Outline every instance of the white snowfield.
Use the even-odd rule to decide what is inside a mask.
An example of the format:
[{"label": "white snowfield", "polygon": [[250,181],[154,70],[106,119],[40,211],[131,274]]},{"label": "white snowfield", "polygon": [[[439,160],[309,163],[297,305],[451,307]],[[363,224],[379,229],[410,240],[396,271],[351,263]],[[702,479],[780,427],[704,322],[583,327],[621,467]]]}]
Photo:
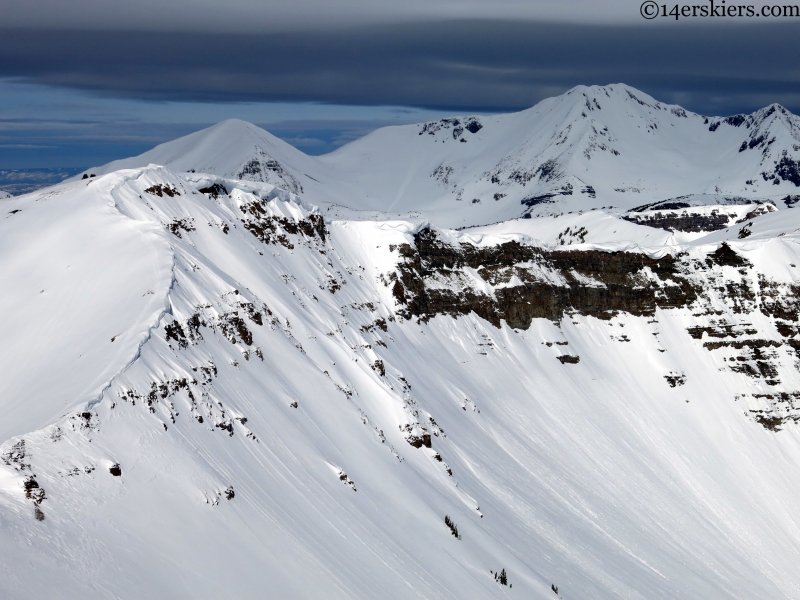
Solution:
[{"label": "white snowfield", "polygon": [[6,192],[7,191],[0,190],[0,199],[4,199],[12,197],[10,193]]},{"label": "white snowfield", "polygon": [[[797,316],[800,288],[800,212],[775,197],[798,191],[793,183],[758,181],[747,201],[730,200],[748,157],[769,167],[763,150],[737,151],[747,127],[724,123],[711,133],[701,119],[617,85],[576,90],[519,114],[483,119],[477,132],[426,131],[419,126],[381,130],[326,157],[308,158],[247,123],[228,122],[54,187],[0,202],[0,598],[342,598],[787,599],[800,597],[800,383]],[[425,171],[448,156],[461,189],[492,189],[482,176],[504,151],[514,165],[557,156],[574,193],[546,204],[555,214],[521,219],[520,194],[552,182],[507,185],[508,200],[458,201]],[[621,210],[691,194],[738,207],[769,200],[778,210],[699,236],[650,228],[618,218]],[[629,309],[568,309],[558,318],[533,318],[527,328],[487,319],[461,306],[475,298],[502,308],[506,293],[529,285],[611,299],[631,294]],[[559,128],[576,96],[589,115],[607,114],[619,155],[585,152],[595,123],[577,120],[559,147],[544,126]],[[580,256],[633,261],[638,271],[613,282],[580,266]],[[771,113],[772,159],[792,133],[795,116]],[[414,285],[453,304],[413,313]],[[635,140],[672,156],[647,179],[648,154],[633,152]],[[484,260],[432,267],[437,252],[455,248]],[[711,139],[724,139],[733,149],[728,158],[710,154]],[[611,168],[623,155],[643,166],[629,175]],[[522,255],[486,264],[495,249]],[[547,123],[531,133],[518,124],[547,117]],[[436,235],[433,254],[421,256],[425,236]],[[642,191],[613,193],[617,178]],[[272,158],[259,158],[259,182],[252,152],[255,144]],[[576,166],[597,197],[580,192]],[[481,227],[443,230],[461,220]],[[691,167],[698,178],[669,176]]]}]

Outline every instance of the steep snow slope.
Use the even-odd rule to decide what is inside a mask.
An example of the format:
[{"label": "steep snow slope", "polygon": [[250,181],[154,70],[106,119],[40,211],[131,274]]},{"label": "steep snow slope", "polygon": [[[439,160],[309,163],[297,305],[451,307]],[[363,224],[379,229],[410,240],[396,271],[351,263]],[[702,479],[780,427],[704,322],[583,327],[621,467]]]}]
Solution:
[{"label": "steep snow slope", "polygon": [[96,401],[113,376],[131,362],[166,308],[166,296],[171,281],[172,253],[169,246],[158,233],[158,224],[125,218],[117,211],[112,198],[114,183],[104,179],[91,185],[69,184],[3,203],[4,212],[0,225],[0,278],[4,289],[0,299],[0,311],[4,315],[1,332],[0,359],[5,374],[0,379],[0,439],[37,429],[62,416],[66,412]]},{"label": "steep snow slope", "polygon": [[0,199],[6,199],[12,197],[10,193],[0,190]]},{"label": "steep snow slope", "polygon": [[[12,416],[0,442],[0,596],[13,597],[534,598],[582,598],[794,598],[800,594],[798,513],[800,452],[800,374],[797,369],[798,229],[794,211],[774,212],[682,245],[672,234],[620,220],[598,210],[555,218],[527,219],[459,232],[428,229],[424,220],[323,221],[315,209],[274,185],[150,167],[117,171],[9,201],[9,213],[2,223],[4,364],[12,364],[0,395],[3,416]],[[443,522],[446,514],[458,526],[458,540]],[[492,575],[505,568],[508,587]]]},{"label": "steep snow slope", "polygon": [[[483,225],[526,215],[552,215],[600,208],[617,213],[669,200],[683,205],[736,204],[771,201],[779,208],[794,205],[800,184],[800,119],[776,104],[750,114],[723,118],[699,116],[678,106],[664,104],[624,84],[577,88],[518,113],[484,117],[456,117],[428,123],[380,129],[325,156],[309,157],[250,124],[232,120],[161,146],[138,157],[115,162],[90,172],[107,173],[117,169],[162,164],[176,171],[193,170],[229,177],[274,183],[325,209],[329,217],[423,216],[439,226],[452,227]],[[372,212],[360,216],[347,209]]]}]

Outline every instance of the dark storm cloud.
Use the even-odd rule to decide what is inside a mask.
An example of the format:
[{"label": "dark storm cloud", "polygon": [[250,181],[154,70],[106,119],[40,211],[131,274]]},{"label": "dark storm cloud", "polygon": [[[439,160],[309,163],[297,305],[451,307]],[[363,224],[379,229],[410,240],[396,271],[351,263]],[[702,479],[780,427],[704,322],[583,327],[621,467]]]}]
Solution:
[{"label": "dark storm cloud", "polygon": [[30,2],[0,0],[0,14],[7,27],[109,30],[186,31],[257,33],[284,31],[328,30],[335,28],[405,22],[455,19],[565,22],[576,23],[642,23],[638,5],[630,0],[524,0],[493,0],[487,3],[470,0],[339,0],[224,0],[130,0],[111,2],[107,0],[37,0]]},{"label": "dark storm cloud", "polygon": [[106,95],[160,100],[314,102],[357,105],[402,105],[462,111],[518,110],[579,84],[629,83],[664,101],[674,101],[703,114],[748,111],[775,100],[796,109],[800,106],[797,28],[795,24],[728,26],[643,25],[639,26],[554,24],[489,21],[453,21],[397,24],[328,31],[261,34],[223,34],[10,30],[0,31],[0,77],[16,77],[35,82],[83,89]]}]

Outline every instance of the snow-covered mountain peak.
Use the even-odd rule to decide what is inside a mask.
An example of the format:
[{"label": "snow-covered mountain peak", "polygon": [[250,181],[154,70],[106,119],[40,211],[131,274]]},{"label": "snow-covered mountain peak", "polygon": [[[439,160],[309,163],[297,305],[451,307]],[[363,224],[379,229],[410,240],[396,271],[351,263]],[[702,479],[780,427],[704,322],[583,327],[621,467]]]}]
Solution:
[{"label": "snow-covered mountain peak", "polygon": [[141,167],[150,164],[165,165],[175,172],[194,172],[214,174],[233,179],[275,183],[292,192],[302,192],[302,186],[298,181],[291,165],[296,169],[309,162],[309,157],[290,145],[264,130],[250,123],[237,119],[229,119],[205,129],[160,145],[136,157],[115,161],[104,166],[88,170],[74,179],[93,174],[99,175],[121,169]]},{"label": "snow-covered mountain peak", "polygon": [[[719,131],[726,132],[738,131],[737,140],[741,138],[741,142],[737,152],[754,151],[762,156],[759,164],[768,166],[776,164],[776,159],[785,155],[796,159],[800,154],[800,118],[778,104],[772,104],[749,115],[741,114],[723,118],[716,118],[706,119],[709,132],[715,132]],[[766,160],[772,156],[773,161]]]},{"label": "snow-covered mountain peak", "polygon": [[617,84],[588,86],[580,85],[571,89],[560,96],[544,100],[535,106],[522,112],[521,114],[538,114],[548,111],[558,111],[572,120],[593,118],[598,119],[603,115],[612,120],[625,116],[631,118],[646,116],[660,120],[668,119],[672,117],[684,119],[703,118],[698,115],[679,106],[662,103],[646,93],[625,84]]}]

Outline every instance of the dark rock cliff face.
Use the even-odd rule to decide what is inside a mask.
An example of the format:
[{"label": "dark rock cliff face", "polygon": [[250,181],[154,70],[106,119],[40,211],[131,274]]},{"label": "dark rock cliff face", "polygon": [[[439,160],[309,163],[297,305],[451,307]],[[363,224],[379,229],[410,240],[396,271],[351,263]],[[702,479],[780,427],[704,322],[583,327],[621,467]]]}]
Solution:
[{"label": "dark rock cliff face", "polygon": [[[504,320],[513,328],[527,329],[535,317],[558,321],[567,313],[579,313],[607,320],[619,311],[638,315],[652,315],[657,307],[681,307],[690,303],[697,297],[694,288],[677,270],[675,257],[669,256],[656,260],[640,253],[586,250],[576,251],[552,251],[511,242],[492,247],[480,248],[467,244],[455,246],[442,242],[432,230],[426,229],[415,235],[415,247],[406,244],[398,249],[403,257],[393,288],[394,297],[405,306],[405,316],[426,319],[438,314],[458,315],[473,312],[497,326]],[[486,283],[496,287],[493,296],[456,283],[464,266],[474,269]],[[426,286],[426,278],[453,278],[455,286]]]},{"label": "dark rock cliff face", "polygon": [[700,213],[689,210],[666,210],[641,214],[633,212],[622,216],[623,219],[637,224],[670,231],[695,232],[710,232],[720,230],[735,224],[739,224],[775,210],[771,204],[762,204],[747,213],[743,218],[735,219],[731,213],[721,209],[713,210],[709,213]]},{"label": "dark rock cliff face", "polygon": [[[726,243],[706,255],[679,254],[656,259],[640,253],[593,250],[557,250],[512,242],[486,247],[444,242],[436,232],[426,228],[415,235],[413,243],[396,247],[400,254],[397,271],[389,277],[400,317],[425,321],[437,315],[459,316],[474,313],[499,328],[503,320],[511,327],[526,330],[537,317],[559,322],[566,316],[580,314],[607,320],[620,313],[650,317],[659,308],[680,308],[696,322],[687,329],[688,336],[714,356],[724,370],[752,379],[767,388],[768,393],[742,393],[735,398],[743,400],[751,417],[770,431],[780,431],[783,424],[800,422],[800,391],[783,391],[781,373],[789,369],[800,369],[800,285],[774,281],[757,272],[750,262]],[[684,386],[687,377],[681,373],[667,373],[664,377],[671,387]],[[563,355],[556,358],[564,364],[579,364],[580,356]],[[769,318],[770,327],[755,326],[757,313]],[[631,341],[624,336],[618,341]]]},{"label": "dark rock cliff face", "polygon": [[649,215],[640,215],[634,214],[621,216],[623,219],[637,224],[670,231],[695,232],[711,232],[726,228],[730,221],[729,215],[714,210],[709,214],[694,214],[685,212],[659,212]]},{"label": "dark rock cliff face", "polygon": [[327,232],[323,218],[319,215],[311,214],[305,219],[296,220],[270,215],[267,200],[255,200],[242,206],[241,210],[244,215],[242,220],[244,227],[263,243],[268,244],[278,243],[290,249],[294,249],[294,245],[286,235],[296,236],[301,233],[308,239],[318,238],[324,242],[326,238]]}]

